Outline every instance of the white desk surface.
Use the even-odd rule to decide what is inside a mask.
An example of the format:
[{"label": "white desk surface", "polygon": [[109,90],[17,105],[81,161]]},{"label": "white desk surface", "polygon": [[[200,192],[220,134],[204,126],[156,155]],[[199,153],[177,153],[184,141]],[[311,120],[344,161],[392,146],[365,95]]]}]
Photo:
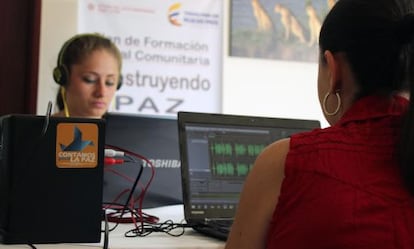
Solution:
[{"label": "white desk surface", "polygon": [[[161,232],[154,232],[144,237],[125,237],[123,233],[134,228],[134,224],[121,224],[114,230],[109,233],[109,249],[131,249],[135,248],[144,249],[152,249],[156,248],[161,249],[184,249],[188,248],[195,249],[220,249],[224,248],[225,242],[212,238],[207,237],[196,232],[188,228],[187,227],[184,234],[178,237],[174,237]],[[160,223],[170,219],[177,223],[181,223],[184,216],[182,204],[143,210],[148,214],[158,216],[160,219]],[[84,249],[103,248],[103,235],[100,243],[84,244],[34,244],[35,247],[39,249]],[[30,246],[26,245],[6,245],[0,244],[0,249],[30,249]],[[109,223],[110,227],[114,225],[113,223]],[[175,231],[179,232],[179,228]]]}]

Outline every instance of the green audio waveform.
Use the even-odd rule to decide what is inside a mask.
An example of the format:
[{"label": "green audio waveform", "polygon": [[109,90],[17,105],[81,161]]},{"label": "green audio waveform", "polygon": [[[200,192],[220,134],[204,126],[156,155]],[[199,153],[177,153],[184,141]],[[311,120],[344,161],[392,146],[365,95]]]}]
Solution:
[{"label": "green audio waveform", "polygon": [[228,143],[215,143],[211,145],[211,149],[213,153],[213,154],[220,155],[227,155],[229,156],[233,154],[232,145]]},{"label": "green audio waveform", "polygon": [[259,155],[261,151],[265,148],[265,145],[260,144],[258,145],[248,145],[247,147],[247,151],[249,156],[255,156]]},{"label": "green audio waveform", "polygon": [[234,176],[234,166],[230,163],[216,163],[213,167],[213,174],[219,176]]},{"label": "green audio waveform", "polygon": [[262,144],[237,144],[237,143],[233,145],[229,143],[212,143],[211,146],[211,151],[212,151],[214,155],[230,156],[232,156],[234,151],[234,155],[239,156],[257,156],[264,149],[266,145]]},{"label": "green audio waveform", "polygon": [[243,177],[247,176],[251,169],[253,165],[254,164],[244,163],[237,163],[235,164],[231,163],[215,163],[217,164],[213,165],[212,170],[213,175],[223,177]]}]

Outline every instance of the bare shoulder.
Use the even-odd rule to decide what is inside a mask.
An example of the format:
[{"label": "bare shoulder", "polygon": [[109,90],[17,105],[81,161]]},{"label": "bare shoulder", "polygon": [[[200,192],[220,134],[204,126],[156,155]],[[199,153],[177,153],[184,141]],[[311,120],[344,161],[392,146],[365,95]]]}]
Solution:
[{"label": "bare shoulder", "polygon": [[290,138],[283,138],[285,139],[276,140],[278,141],[272,143],[265,148],[259,156],[258,158],[266,157],[270,155],[272,155],[277,158],[281,156],[286,156],[286,155],[289,150]]},{"label": "bare shoulder", "polygon": [[241,196],[234,223],[228,240],[226,244],[226,249],[261,248],[265,248],[265,239],[272,215],[276,206],[284,176],[284,166],[286,157],[289,150],[290,139],[286,138],[275,142],[266,147],[256,159],[254,165],[245,182]]},{"label": "bare shoulder", "polygon": [[277,185],[281,183],[284,177],[284,173],[286,157],[289,151],[290,138],[286,138],[275,142],[266,147],[262,152],[256,159],[254,166],[248,177],[247,181],[250,185],[257,186],[261,186],[260,191],[265,191],[269,195],[280,194],[274,190],[276,189],[278,191]]},{"label": "bare shoulder", "polygon": [[284,169],[284,165],[287,154],[289,150],[290,142],[290,138],[286,138],[277,141],[271,144],[264,149],[261,154],[257,157],[255,165],[256,166],[260,167],[258,168],[264,167],[262,168],[270,167],[274,169],[277,168],[281,167],[282,171]]}]

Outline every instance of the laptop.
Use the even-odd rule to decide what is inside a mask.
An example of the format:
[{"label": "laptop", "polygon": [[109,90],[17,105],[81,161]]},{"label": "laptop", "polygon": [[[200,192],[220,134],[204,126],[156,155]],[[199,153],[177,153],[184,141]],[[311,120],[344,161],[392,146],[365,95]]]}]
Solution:
[{"label": "laptop", "polygon": [[239,197],[245,179],[252,167],[256,157],[267,145],[279,139],[287,137],[295,133],[312,130],[320,127],[320,122],[316,120],[286,119],[265,117],[206,113],[190,112],[178,112],[178,129],[180,149],[184,215],[187,224],[195,230],[208,236],[217,238],[221,240],[226,240],[238,205]]},{"label": "laptop", "polygon": [[90,243],[99,242],[101,238],[103,161],[104,157],[104,121],[96,119],[64,118],[18,114],[2,116],[0,120],[0,243],[8,244],[49,243]]},{"label": "laptop", "polygon": [[[155,175],[143,199],[143,208],[150,208],[178,204],[182,204],[180,160],[178,144],[178,130],[176,117],[119,113],[110,113],[105,116],[106,124],[106,144],[118,147],[140,155],[148,159],[155,167]],[[104,176],[104,184],[103,195],[104,203],[111,203],[117,199],[119,203],[124,204],[128,196],[129,192],[119,196],[124,190],[129,189],[133,186],[134,180],[137,176],[140,168],[137,163],[125,162],[124,164],[105,167]],[[144,168],[139,182],[140,186],[145,185],[151,177],[152,171],[149,165],[144,163]],[[141,192],[141,188],[138,186],[133,195],[136,201]]]}]

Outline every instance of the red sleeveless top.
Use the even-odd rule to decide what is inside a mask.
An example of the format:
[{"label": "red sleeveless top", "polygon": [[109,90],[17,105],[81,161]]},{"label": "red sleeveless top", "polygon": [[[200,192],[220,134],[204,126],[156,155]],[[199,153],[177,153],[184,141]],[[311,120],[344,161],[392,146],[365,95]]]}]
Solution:
[{"label": "red sleeveless top", "polygon": [[370,96],[357,101],[334,126],[292,136],[285,166],[285,174],[280,195],[268,233],[267,248],[299,249],[303,248],[328,249],[357,249],[362,248],[373,249],[414,248],[414,197],[410,195],[404,187],[399,172],[395,150],[400,129],[402,116],[408,108],[408,100],[401,97],[388,98],[377,96]]}]

